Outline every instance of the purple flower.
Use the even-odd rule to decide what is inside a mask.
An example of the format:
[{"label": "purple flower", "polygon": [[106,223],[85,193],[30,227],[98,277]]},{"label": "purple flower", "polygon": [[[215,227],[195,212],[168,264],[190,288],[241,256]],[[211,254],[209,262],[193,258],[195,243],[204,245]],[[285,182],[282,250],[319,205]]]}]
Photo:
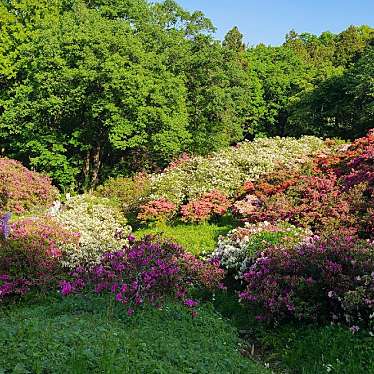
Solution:
[{"label": "purple flower", "polygon": [[352,333],[353,334],[357,333],[359,330],[360,329],[359,326],[354,325],[354,326],[351,327],[350,330]]},{"label": "purple flower", "polygon": [[127,238],[129,242],[130,243],[136,242],[135,241],[136,239],[134,235],[130,234],[130,236],[129,234]]},{"label": "purple flower", "polygon": [[128,308],[127,313],[128,316],[132,316],[134,312],[134,309],[132,308]]},{"label": "purple flower", "polygon": [[1,218],[0,219],[0,226],[4,239],[8,239],[8,238],[10,234],[10,228],[9,221],[11,217],[11,213],[9,212],[8,212]]},{"label": "purple flower", "polygon": [[74,290],[73,286],[70,282],[66,281],[62,281],[60,284],[61,288],[61,294],[64,296],[71,294]]},{"label": "purple flower", "polygon": [[193,308],[197,306],[198,306],[199,303],[196,301],[192,299],[187,299],[184,301],[184,305],[188,307],[189,308]]}]

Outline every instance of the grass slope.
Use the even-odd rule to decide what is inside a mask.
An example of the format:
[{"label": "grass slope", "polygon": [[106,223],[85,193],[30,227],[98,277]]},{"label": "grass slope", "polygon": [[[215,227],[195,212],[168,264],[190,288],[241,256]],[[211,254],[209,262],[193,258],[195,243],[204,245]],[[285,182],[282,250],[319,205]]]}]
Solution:
[{"label": "grass slope", "polygon": [[241,356],[238,350],[238,341],[236,331],[225,322],[208,306],[202,307],[199,315],[195,319],[182,307],[173,303],[167,303],[162,311],[150,307],[138,312],[132,317],[127,317],[124,308],[104,297],[73,296],[64,299],[53,297],[27,305],[23,304],[0,309],[0,373],[174,373],[266,373],[266,369],[250,360]]}]

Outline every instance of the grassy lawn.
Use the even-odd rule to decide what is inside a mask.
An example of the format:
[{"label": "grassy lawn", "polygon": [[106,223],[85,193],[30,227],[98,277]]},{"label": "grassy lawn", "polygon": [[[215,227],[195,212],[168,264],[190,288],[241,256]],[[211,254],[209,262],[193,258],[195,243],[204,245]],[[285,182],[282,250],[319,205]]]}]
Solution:
[{"label": "grassy lawn", "polygon": [[129,318],[121,305],[113,303],[105,297],[75,296],[64,298],[57,296],[0,309],[0,373],[164,373],[266,373],[267,369],[240,355],[236,330],[216,314],[209,304],[202,307],[200,313],[195,319],[182,307],[173,303],[167,303],[163,309],[145,308]]},{"label": "grassy lawn", "polygon": [[219,223],[211,224],[205,223],[197,225],[191,224],[182,224],[182,223],[174,225],[161,224],[151,227],[141,228],[135,231],[135,235],[138,239],[147,234],[160,234],[175,241],[184,247],[188,251],[196,255],[206,252],[209,253],[214,250],[219,236],[228,233],[233,227],[231,222],[228,220]]}]

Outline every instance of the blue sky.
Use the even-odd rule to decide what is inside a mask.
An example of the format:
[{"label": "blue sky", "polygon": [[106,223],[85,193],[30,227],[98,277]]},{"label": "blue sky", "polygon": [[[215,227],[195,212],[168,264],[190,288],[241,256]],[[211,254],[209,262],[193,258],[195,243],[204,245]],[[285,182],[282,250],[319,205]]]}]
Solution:
[{"label": "blue sky", "polygon": [[189,10],[202,10],[206,16],[212,20],[217,29],[216,37],[222,39],[227,31],[236,25],[244,35],[245,42],[251,45],[261,43],[276,45],[282,44],[285,35],[290,29],[294,29],[298,32],[307,32],[318,34],[324,31],[339,32],[343,30],[351,24],[356,25],[367,24],[374,27],[374,0],[176,0],[180,5]]}]

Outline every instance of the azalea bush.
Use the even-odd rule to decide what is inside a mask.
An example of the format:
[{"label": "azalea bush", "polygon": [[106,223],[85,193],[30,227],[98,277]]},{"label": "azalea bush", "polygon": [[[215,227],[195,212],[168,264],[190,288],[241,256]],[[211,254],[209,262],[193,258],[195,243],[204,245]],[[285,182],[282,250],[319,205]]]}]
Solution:
[{"label": "azalea bush", "polygon": [[315,137],[304,137],[298,140],[291,138],[254,139],[254,141],[241,143],[237,146],[222,150],[207,157],[196,156],[192,157],[187,157],[168,168],[162,173],[153,175],[151,193],[152,199],[164,198],[180,206],[183,202],[197,199],[213,190],[218,189],[229,197],[234,196],[240,186],[246,181],[257,181],[261,176],[278,168],[297,169],[309,161],[318,154],[323,153],[330,154],[334,147]]},{"label": "azalea bush", "polygon": [[224,215],[227,211],[231,204],[228,198],[222,193],[218,190],[214,190],[204,194],[200,199],[193,200],[182,206],[180,211],[181,215],[183,221],[188,222],[199,222],[206,221],[214,216],[220,216]]},{"label": "azalea bush", "polygon": [[62,255],[61,261],[62,265],[69,268],[73,268],[80,265],[87,266],[98,263],[103,253],[110,251],[120,250],[123,246],[127,244],[127,236],[131,231],[131,227],[126,224],[126,220],[118,209],[111,205],[110,199],[96,197],[91,195],[81,195],[68,199],[61,209],[55,214],[54,219],[68,229],[79,233],[79,239],[78,243],[71,243],[65,244],[61,247]]},{"label": "azalea bush", "polygon": [[250,195],[251,199],[250,204],[252,210],[247,208],[245,212],[247,220],[251,222],[286,220],[296,225],[305,227],[309,227],[314,231],[319,233],[323,230],[331,232],[336,229],[345,227],[354,229],[356,221],[354,216],[355,208],[352,204],[362,197],[362,191],[358,190],[352,191],[360,196],[349,193],[344,193],[339,186],[337,178],[333,173],[326,176],[301,176],[295,184],[290,185],[285,191],[262,193],[257,194],[256,198]]},{"label": "azalea bush", "polygon": [[56,188],[52,186],[50,178],[24,168],[21,163],[15,160],[4,158],[0,158],[0,214],[10,211],[17,213],[24,213],[29,211],[47,208],[58,196],[58,192]]},{"label": "azalea bush", "polygon": [[281,245],[288,247],[292,247],[302,241],[306,237],[311,235],[311,231],[296,227],[286,222],[281,222],[274,224],[265,221],[255,224],[246,223],[244,227],[239,227],[232,230],[225,236],[220,236],[218,240],[217,247],[211,255],[212,258],[218,259],[225,270],[237,279],[242,279],[244,273],[250,264],[252,264],[263,251],[272,246]]},{"label": "azalea bush", "polygon": [[137,242],[134,237],[129,237],[129,244],[119,251],[105,253],[100,263],[88,269],[78,267],[71,274],[71,278],[61,282],[61,293],[65,295],[90,289],[99,294],[105,292],[113,293],[115,300],[126,306],[128,314],[132,314],[135,308],[145,303],[150,303],[156,306],[160,306],[167,296],[181,300],[186,307],[193,309],[198,305],[198,301],[191,299],[190,292],[194,287],[204,287],[210,290],[218,289],[223,277],[223,271],[219,268],[219,264],[215,262],[203,262],[185,253],[179,245],[171,242],[162,240],[157,237],[147,236]]},{"label": "azalea bush", "polygon": [[310,237],[294,247],[278,246],[272,246],[265,250],[247,270],[244,275],[246,287],[240,295],[241,301],[258,309],[258,319],[262,319],[277,322],[291,318],[306,321],[340,321],[352,326],[371,326],[371,322],[374,316],[374,242],[366,240],[361,240],[351,237],[332,237],[328,239],[322,239],[318,237]]},{"label": "azalea bush", "polygon": [[318,156],[312,168],[291,172],[287,170],[282,170],[264,175],[260,180],[253,183],[248,182],[240,189],[239,198],[234,202],[232,210],[237,217],[253,222],[286,220],[295,225],[311,228],[314,232],[328,236],[338,230],[343,231],[347,234],[358,234],[366,239],[374,236],[372,220],[374,208],[373,189],[374,179],[373,146],[373,137],[371,133],[366,137],[358,140],[351,145],[345,147],[330,158],[325,156]]},{"label": "azalea bush", "polygon": [[42,287],[51,286],[59,275],[63,274],[63,269],[61,265],[62,252],[61,248],[65,245],[76,245],[79,239],[79,233],[70,231],[50,218],[41,217],[43,218],[30,218],[19,220],[9,225],[9,234],[6,238],[1,234],[0,243],[0,298],[5,295],[22,294],[32,286]]},{"label": "azalea bush", "polygon": [[140,209],[137,218],[144,222],[165,222],[171,219],[176,213],[176,206],[174,203],[163,198],[161,198],[156,200],[152,200],[145,204],[140,206]]}]

